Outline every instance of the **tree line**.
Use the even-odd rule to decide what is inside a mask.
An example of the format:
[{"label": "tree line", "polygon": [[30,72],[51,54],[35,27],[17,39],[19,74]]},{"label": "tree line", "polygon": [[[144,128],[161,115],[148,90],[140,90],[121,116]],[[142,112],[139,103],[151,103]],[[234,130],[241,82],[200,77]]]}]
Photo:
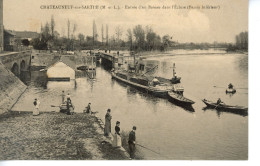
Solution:
[{"label": "tree line", "polygon": [[[137,25],[131,29],[130,28],[126,30],[125,34],[123,28],[119,26],[115,27],[113,34],[109,35],[108,32],[108,25],[101,25],[101,37],[98,33],[96,24],[94,19],[92,27],[93,31],[92,36],[86,36],[82,33],[78,33],[76,36],[77,24],[72,25],[70,20],[67,21],[67,25],[66,27],[67,31],[67,35],[62,36],[55,30],[56,24],[53,16],[52,15],[50,22],[51,23],[47,22],[44,26],[41,26],[41,31],[39,37],[33,39],[30,44],[36,49],[41,50],[51,50],[55,49],[74,50],[80,50],[97,48],[108,49],[126,49],[138,51],[146,51],[159,50],[163,51],[167,49],[171,44],[173,38],[168,35],[166,35],[161,38],[153,29],[151,26],[147,26]],[[128,39],[124,40],[122,38],[124,34]]]},{"label": "tree line", "polygon": [[242,32],[235,36],[235,43],[234,45],[230,44],[227,49],[227,51],[238,51],[236,50],[248,51],[248,32],[246,31],[244,32]]},{"label": "tree line", "polygon": [[81,33],[76,34],[77,28],[77,24],[72,24],[70,20],[68,19],[66,27],[67,31],[67,35],[61,35],[55,30],[56,24],[53,16],[52,15],[50,22],[41,27],[41,31],[39,37],[32,40],[30,44],[36,49],[41,50],[61,50],[59,49],[68,50],[76,50],[97,49],[97,48],[105,50],[111,49],[115,50],[116,49],[125,49],[133,51],[152,51],[156,50],[165,51],[172,48],[195,49],[221,48],[225,48],[229,51],[240,49],[248,49],[248,32],[242,32],[235,37],[236,41],[235,45],[228,43],[219,43],[215,42],[210,44],[211,43],[179,43],[173,40],[173,36],[167,35],[161,36],[155,32],[151,26],[137,25],[124,31],[124,29],[120,26],[116,26],[114,29],[114,33],[110,34],[108,33],[109,27],[107,24],[105,25],[102,24],[100,31],[101,35],[98,34],[98,29],[94,19],[92,26],[93,31],[91,36],[88,36]]}]

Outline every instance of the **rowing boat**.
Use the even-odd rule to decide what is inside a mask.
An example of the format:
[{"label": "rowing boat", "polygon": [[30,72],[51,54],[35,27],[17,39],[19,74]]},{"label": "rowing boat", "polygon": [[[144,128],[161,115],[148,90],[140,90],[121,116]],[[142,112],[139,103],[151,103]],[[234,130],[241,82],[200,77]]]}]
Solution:
[{"label": "rowing boat", "polygon": [[219,110],[234,111],[243,111],[245,112],[246,111],[247,113],[248,109],[247,107],[239,106],[235,105],[235,106],[228,105],[224,103],[219,103],[221,104],[215,103],[213,102],[205,99],[201,100],[208,106],[206,107],[213,108]]},{"label": "rowing boat", "polygon": [[233,89],[229,88],[227,90],[226,88],[226,93],[232,93],[232,94],[236,93],[236,89],[231,88]]},{"label": "rowing boat", "polygon": [[67,112],[67,104],[66,103],[62,103],[61,105],[60,103],[59,109],[60,107],[60,112],[65,113]]}]

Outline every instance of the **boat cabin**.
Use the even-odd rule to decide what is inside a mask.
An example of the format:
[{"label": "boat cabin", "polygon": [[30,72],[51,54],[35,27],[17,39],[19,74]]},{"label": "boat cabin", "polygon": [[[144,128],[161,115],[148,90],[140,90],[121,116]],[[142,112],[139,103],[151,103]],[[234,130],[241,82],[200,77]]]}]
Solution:
[{"label": "boat cabin", "polygon": [[173,91],[178,94],[183,95],[184,89],[184,87],[180,85],[176,84],[174,85],[173,86]]}]

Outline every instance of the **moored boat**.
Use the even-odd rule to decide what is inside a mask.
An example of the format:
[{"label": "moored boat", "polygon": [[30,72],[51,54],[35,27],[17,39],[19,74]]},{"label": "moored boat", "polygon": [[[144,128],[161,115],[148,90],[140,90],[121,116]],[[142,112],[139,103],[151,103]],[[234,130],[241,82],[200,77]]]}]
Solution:
[{"label": "moored boat", "polygon": [[173,86],[173,90],[172,92],[168,92],[169,100],[177,104],[186,106],[194,104],[195,102],[183,96],[184,88],[180,85],[175,85]]},{"label": "moored boat", "polygon": [[138,75],[138,74],[125,71],[112,71],[112,78],[116,79],[141,90],[153,95],[157,97],[167,98],[169,92],[173,90],[173,87],[170,85],[166,83],[160,82],[154,82],[154,80],[151,80],[151,78],[143,76],[144,75]]},{"label": "moored boat", "polygon": [[228,105],[226,104],[222,102],[223,103],[219,103],[219,104],[205,99],[201,100],[207,105],[207,107],[219,110],[234,111],[242,111],[247,112],[248,110],[248,108],[246,107],[240,106],[234,105],[236,106]]},{"label": "moored boat", "polygon": [[[60,103],[59,109],[60,107],[60,112],[63,113],[68,113],[67,105],[66,102],[61,104]],[[74,107],[75,109],[74,105],[71,104],[69,108],[70,110],[70,112],[74,112]]]},{"label": "moored boat", "polygon": [[67,112],[67,107],[66,103],[62,103],[61,105],[60,103],[59,109],[60,107],[60,112],[65,113]]},{"label": "moored boat", "polygon": [[194,104],[195,102],[187,98],[182,95],[178,94],[174,92],[168,92],[169,98],[169,99],[175,101],[173,102],[178,102],[179,104],[190,105]]}]

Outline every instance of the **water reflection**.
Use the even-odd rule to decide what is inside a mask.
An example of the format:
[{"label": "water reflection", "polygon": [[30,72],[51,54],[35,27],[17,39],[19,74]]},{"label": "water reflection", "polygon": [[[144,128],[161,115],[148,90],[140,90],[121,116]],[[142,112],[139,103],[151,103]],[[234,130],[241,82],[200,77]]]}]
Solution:
[{"label": "water reflection", "polygon": [[212,111],[216,111],[218,117],[220,118],[220,115],[224,113],[224,112],[238,115],[243,116],[243,117],[248,116],[248,112],[246,111],[236,110],[232,110],[218,109],[214,109],[206,107],[205,107],[201,110],[207,111],[208,110]]},{"label": "water reflection", "polygon": [[[75,112],[80,114],[90,101],[94,110],[100,112],[97,114],[103,121],[107,109],[111,108],[113,117],[112,124],[115,124],[118,119],[121,123],[121,129],[128,133],[134,124],[138,127],[137,134],[137,139],[140,144],[146,145],[166,156],[170,159],[188,160],[195,159],[247,159],[248,145],[248,133],[247,116],[237,116],[237,114],[209,109],[202,110],[206,105],[200,101],[204,98],[214,101],[219,97],[228,104],[233,105],[242,105],[247,106],[247,89],[237,89],[237,93],[232,96],[226,95],[225,88],[213,88],[214,85],[225,87],[231,82],[237,87],[247,87],[247,72],[242,71],[237,69],[237,60],[242,56],[226,55],[228,56],[217,55],[185,56],[172,56],[156,58],[148,58],[145,63],[151,63],[150,68],[159,65],[159,69],[154,74],[168,78],[172,77],[172,63],[176,63],[176,71],[180,77],[182,77],[181,83],[185,89],[184,95],[196,102],[193,106],[195,112],[189,109],[177,106],[165,99],[157,98],[118,81],[111,79],[110,68],[101,66],[97,63],[96,75],[94,79],[89,78],[88,76],[76,78],[76,82],[72,81],[68,82],[48,82],[41,77],[41,73],[31,72],[31,81],[28,89],[13,108],[15,110],[23,109],[28,111],[33,109],[32,101],[36,97],[40,98],[42,105],[39,111],[58,111],[58,108],[53,108],[49,105],[59,105],[61,100],[61,90],[71,94],[72,101],[75,106]],[[145,159],[167,159],[142,149],[139,149]]]}]

